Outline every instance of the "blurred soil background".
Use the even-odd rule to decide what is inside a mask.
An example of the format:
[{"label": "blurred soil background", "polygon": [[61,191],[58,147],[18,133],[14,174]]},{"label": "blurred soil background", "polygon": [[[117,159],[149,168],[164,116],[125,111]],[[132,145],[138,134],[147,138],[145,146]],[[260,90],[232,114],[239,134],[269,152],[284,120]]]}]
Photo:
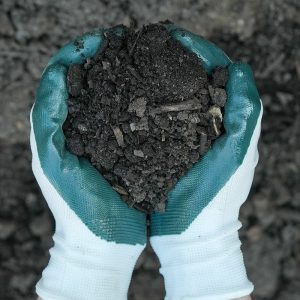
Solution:
[{"label": "blurred soil background", "polygon": [[[300,72],[300,0],[224,0],[146,0],[142,1],[124,0],[90,0],[86,1],[40,0],[0,0],[0,300],[35,300],[34,286],[48,260],[48,249],[52,244],[53,220],[31,172],[29,142],[29,112],[34,99],[34,93],[43,69],[54,52],[75,36],[100,26],[111,26],[122,23],[128,26],[132,18],[140,26],[145,23],[169,19],[187,29],[203,36],[219,45],[232,59],[248,62],[253,68],[264,106],[264,114],[260,147],[260,161],[256,171],[253,187],[248,200],[241,210],[241,218],[244,226],[240,233],[242,239],[245,259],[249,275],[255,286],[254,300],[300,300],[300,199],[299,182],[300,152],[299,147],[300,131],[300,90],[299,86]],[[129,293],[129,300],[162,300],[164,295],[163,280],[158,271],[159,263],[149,246],[137,262]]]}]

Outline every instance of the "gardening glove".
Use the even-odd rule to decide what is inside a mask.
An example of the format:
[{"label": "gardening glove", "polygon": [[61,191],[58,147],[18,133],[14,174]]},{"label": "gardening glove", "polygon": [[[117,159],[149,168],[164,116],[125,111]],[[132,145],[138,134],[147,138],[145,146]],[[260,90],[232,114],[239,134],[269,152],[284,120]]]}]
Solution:
[{"label": "gardening glove", "polygon": [[156,213],[152,216],[151,235],[150,241],[161,263],[160,271],[165,278],[166,299],[170,300],[189,299],[213,300],[232,299],[250,294],[254,287],[247,277],[240,248],[241,244],[238,235],[238,230],[241,226],[238,217],[240,207],[247,197],[253,180],[254,170],[258,160],[257,144],[260,133],[260,126],[262,114],[262,108],[260,100],[249,65],[238,63],[232,63],[229,59],[221,50],[211,43],[193,34],[169,24],[167,27],[174,38],[199,57],[208,73],[218,66],[228,67],[229,79],[226,87],[228,100],[225,106],[224,121],[225,133],[215,141],[212,147],[199,162],[194,165],[178,182],[168,195],[168,203],[165,213]]},{"label": "gardening glove", "polygon": [[37,91],[36,100],[31,112],[31,133],[32,167],[35,176],[55,219],[54,245],[50,252],[50,261],[36,287],[38,295],[45,300],[52,299],[80,300],[109,299],[118,300],[127,298],[127,292],[134,266],[139,255],[145,246],[146,238],[146,223],[144,214],[128,207],[108,183],[87,160],[73,155],[66,150],[62,126],[67,116],[68,110],[67,103],[68,95],[66,81],[66,77],[69,65],[75,63],[82,64],[86,58],[93,56],[103,41],[103,31],[98,31],[82,37],[62,48],[50,61],[44,72]]}]

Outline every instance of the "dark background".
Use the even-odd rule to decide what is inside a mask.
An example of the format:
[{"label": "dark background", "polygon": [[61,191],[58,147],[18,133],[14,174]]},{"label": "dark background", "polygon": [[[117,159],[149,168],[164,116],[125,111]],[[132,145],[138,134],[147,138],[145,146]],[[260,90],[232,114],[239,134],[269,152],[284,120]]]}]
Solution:
[{"label": "dark background", "polygon": [[[34,286],[47,262],[53,227],[52,218],[31,172],[29,142],[29,113],[34,97],[34,92],[44,67],[52,54],[73,37],[98,26],[110,26],[122,23],[128,26],[132,18],[139,25],[168,18],[185,28],[205,37],[223,48],[232,59],[249,62],[253,69],[264,106],[264,114],[260,147],[260,159],[249,200],[242,208],[241,216],[244,226],[240,233],[243,243],[245,259],[249,275],[255,286],[254,299],[295,300],[300,298],[300,209],[299,172],[300,160],[299,139],[300,119],[299,115],[300,41],[300,0],[250,0],[246,1],[236,0],[221,1],[217,0],[156,0],[152,1],[110,0],[69,1],[57,0],[0,0],[0,223],[0,300],[35,299]],[[163,281],[158,272],[159,264],[151,249],[147,248],[137,263],[129,293],[129,299],[142,300],[150,299],[157,300],[163,299],[164,292]]]}]

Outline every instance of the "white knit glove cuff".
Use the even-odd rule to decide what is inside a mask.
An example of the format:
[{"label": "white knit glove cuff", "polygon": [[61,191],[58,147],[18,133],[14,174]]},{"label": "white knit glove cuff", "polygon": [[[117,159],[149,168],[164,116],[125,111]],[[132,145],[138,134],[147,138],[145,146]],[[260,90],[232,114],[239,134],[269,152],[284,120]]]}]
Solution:
[{"label": "white knit glove cuff", "polygon": [[67,245],[63,239],[56,235],[53,238],[55,242],[55,246],[50,251],[51,257],[48,265],[44,271],[41,278],[36,287],[37,294],[44,300],[92,300],[127,299],[127,292],[134,266],[139,255],[143,248],[134,246],[125,245],[123,250],[122,245],[104,241],[101,249],[87,249],[79,246],[77,247]]},{"label": "white knit glove cuff", "polygon": [[238,222],[233,226],[218,234],[218,236],[208,238],[199,236],[199,239],[189,240],[182,240],[179,244],[176,237],[172,243],[172,236],[156,237],[151,237],[151,243],[160,260],[161,266],[160,272],[164,276],[167,300],[197,299],[200,300],[227,300],[251,294],[253,286],[247,277],[242,254],[240,247],[240,242],[237,231],[240,226]]}]

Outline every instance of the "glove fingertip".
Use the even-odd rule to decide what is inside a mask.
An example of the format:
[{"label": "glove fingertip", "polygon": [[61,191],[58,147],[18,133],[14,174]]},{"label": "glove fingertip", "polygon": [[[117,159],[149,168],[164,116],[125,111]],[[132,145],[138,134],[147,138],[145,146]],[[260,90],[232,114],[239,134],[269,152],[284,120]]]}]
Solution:
[{"label": "glove fingertip", "polygon": [[234,96],[240,100],[236,104],[241,104],[236,107],[245,107],[245,104],[253,106],[253,110],[256,109],[261,110],[261,103],[258,91],[255,82],[253,73],[249,65],[245,63],[239,62],[235,62],[228,66],[229,75],[229,79],[226,87],[229,99]]},{"label": "glove fingertip", "polygon": [[52,64],[61,64],[67,66],[71,64],[82,64],[85,60],[87,58],[91,57],[96,54],[100,44],[102,43],[104,29],[98,29],[91,32],[87,33],[82,36],[76,38],[72,41],[68,43],[59,50],[49,61],[48,66]]}]

